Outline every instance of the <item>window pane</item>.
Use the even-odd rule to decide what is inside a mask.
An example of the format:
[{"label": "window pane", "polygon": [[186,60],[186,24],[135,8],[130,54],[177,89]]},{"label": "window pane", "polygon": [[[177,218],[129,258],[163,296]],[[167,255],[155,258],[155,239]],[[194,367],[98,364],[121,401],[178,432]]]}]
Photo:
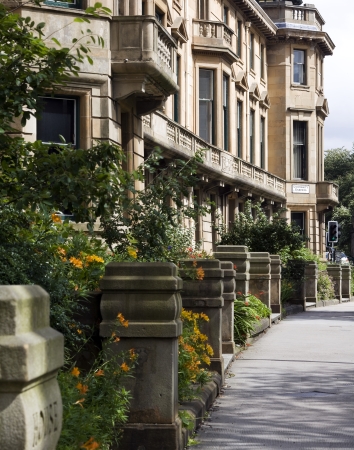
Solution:
[{"label": "window pane", "polygon": [[293,79],[294,83],[304,84],[306,83],[306,79],[305,75],[306,71],[305,60],[305,51],[301,50],[294,50],[294,54],[293,55],[294,60],[293,69],[294,77]]},{"label": "window pane", "polygon": [[237,102],[237,156],[240,157],[241,157],[242,151],[241,150],[242,144],[242,104],[241,102]]},{"label": "window pane", "polygon": [[306,122],[294,121],[293,124],[293,154],[294,172],[293,177],[299,179],[306,179],[306,159],[307,155],[306,144]]},{"label": "window pane", "polygon": [[199,133],[202,138],[211,143],[213,135],[212,131],[213,123],[213,71],[209,70],[205,70],[201,69],[199,72]]},{"label": "window pane", "polygon": [[199,73],[199,98],[202,99],[206,99],[213,100],[213,71],[209,70],[200,70]]},{"label": "window pane", "polygon": [[37,139],[46,142],[62,143],[59,136],[62,135],[67,143],[71,143],[76,145],[75,126],[75,120],[76,100],[74,99],[44,98],[44,108],[42,112],[41,119],[37,120]]}]

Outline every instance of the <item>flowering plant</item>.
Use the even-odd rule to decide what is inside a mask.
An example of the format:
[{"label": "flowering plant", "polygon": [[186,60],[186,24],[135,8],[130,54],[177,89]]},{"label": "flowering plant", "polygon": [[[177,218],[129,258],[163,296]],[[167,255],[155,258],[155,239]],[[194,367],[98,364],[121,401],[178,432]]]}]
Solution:
[{"label": "flowering plant", "polygon": [[209,321],[209,317],[203,313],[194,313],[188,310],[182,309],[181,318],[183,325],[183,334],[179,338],[178,378],[178,391],[179,401],[190,400],[198,396],[198,389],[210,380],[210,372],[204,367],[210,365],[210,357],[213,356],[213,348],[208,344],[208,337],[200,331],[200,327],[203,323]]},{"label": "flowering plant", "polygon": [[[103,450],[109,450],[112,444],[117,444],[121,433],[118,427],[126,422],[131,395],[122,387],[122,380],[128,376],[132,376],[132,371],[136,363],[137,356],[133,349],[124,353],[114,354],[108,350],[110,344],[119,342],[119,338],[114,331],[111,338],[107,341],[101,353],[95,361],[92,367],[88,372],[84,372],[74,364],[68,365],[59,373],[58,378],[63,401],[63,427],[58,446],[58,450],[77,450],[81,449],[92,450],[98,449]],[[117,324],[125,327],[129,325],[121,313],[117,317]]]}]

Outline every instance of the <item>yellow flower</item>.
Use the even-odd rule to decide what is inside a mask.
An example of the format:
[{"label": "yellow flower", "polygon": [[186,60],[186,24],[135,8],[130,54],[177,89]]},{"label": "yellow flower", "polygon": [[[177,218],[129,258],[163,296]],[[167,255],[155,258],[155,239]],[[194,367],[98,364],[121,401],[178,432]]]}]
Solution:
[{"label": "yellow flower", "polygon": [[99,449],[100,445],[95,441],[93,437],[91,437],[86,443],[81,446],[82,449],[89,450],[94,450]]},{"label": "yellow flower", "polygon": [[86,262],[91,263],[95,262],[100,263],[104,263],[104,259],[96,255],[88,255],[86,258]]},{"label": "yellow flower", "polygon": [[137,251],[136,249],[132,247],[128,247],[127,250],[127,251],[129,255],[130,256],[135,259],[137,258]]},{"label": "yellow flower", "polygon": [[207,322],[209,322],[209,318],[206,314],[202,312],[201,314],[200,312],[200,318]]},{"label": "yellow flower", "polygon": [[70,257],[69,261],[70,261],[71,265],[72,264],[77,268],[81,269],[83,268],[83,264],[81,260],[74,257]]},{"label": "yellow flower", "polygon": [[82,330],[81,329],[77,329],[77,333],[81,335],[82,334]]},{"label": "yellow flower", "polygon": [[208,365],[210,365],[211,361],[210,362],[210,357],[206,355],[203,355],[202,358],[203,362],[204,362]]},{"label": "yellow flower", "polygon": [[213,356],[214,352],[210,344],[206,344],[206,349],[207,353],[211,356]]},{"label": "yellow flower", "polygon": [[71,372],[71,375],[75,376],[73,377],[78,377],[80,375],[80,371],[79,371],[78,367],[74,367]]},{"label": "yellow flower", "polygon": [[124,362],[123,362],[120,367],[121,367],[121,368],[124,372],[128,372],[129,370],[129,366]]},{"label": "yellow flower", "polygon": [[60,218],[57,214],[53,213],[52,215],[51,213],[51,216],[53,223],[60,223],[62,222]]}]

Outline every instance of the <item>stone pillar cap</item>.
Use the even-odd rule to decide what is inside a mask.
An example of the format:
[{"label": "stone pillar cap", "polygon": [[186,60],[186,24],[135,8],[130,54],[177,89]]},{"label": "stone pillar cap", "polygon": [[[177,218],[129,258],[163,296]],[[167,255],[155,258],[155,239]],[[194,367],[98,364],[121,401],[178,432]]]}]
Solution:
[{"label": "stone pillar cap", "polygon": [[225,253],[248,253],[248,247],[240,245],[220,245],[216,247],[216,252]]}]

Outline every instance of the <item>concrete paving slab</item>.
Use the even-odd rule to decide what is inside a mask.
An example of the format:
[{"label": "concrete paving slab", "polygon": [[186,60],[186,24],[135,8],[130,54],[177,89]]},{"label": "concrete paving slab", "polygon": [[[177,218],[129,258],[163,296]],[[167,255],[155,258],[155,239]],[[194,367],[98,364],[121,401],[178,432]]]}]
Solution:
[{"label": "concrete paving slab", "polygon": [[225,381],[226,385],[222,395],[217,400],[213,406],[210,417],[206,420],[198,433],[197,438],[201,443],[194,447],[199,450],[226,449],[269,449],[309,449],[354,449],[354,303],[347,303],[338,305],[315,309],[289,317],[276,326],[268,330],[267,334],[238,356],[231,366]]}]

